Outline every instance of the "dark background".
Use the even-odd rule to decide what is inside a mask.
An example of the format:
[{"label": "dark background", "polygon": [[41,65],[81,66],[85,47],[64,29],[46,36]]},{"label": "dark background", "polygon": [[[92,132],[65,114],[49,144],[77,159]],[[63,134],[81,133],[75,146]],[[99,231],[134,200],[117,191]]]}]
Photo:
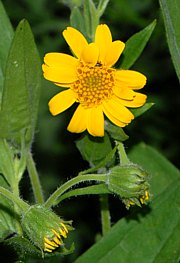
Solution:
[{"label": "dark background", "polygon": [[[136,143],[143,141],[157,149],[175,165],[179,167],[178,157],[179,139],[179,129],[180,121],[179,117],[180,107],[179,83],[172,64],[165,35],[165,31],[158,1],[148,0],[111,0],[101,21],[109,25],[114,39],[119,39],[126,42],[130,36],[139,31],[149,24],[155,19],[157,19],[157,25],[151,38],[143,53],[132,68],[143,73],[147,76],[148,82],[143,92],[148,95],[148,101],[156,103],[153,108],[138,118],[124,130],[131,137],[125,144],[127,151],[131,149]],[[71,134],[65,130],[74,110],[72,108],[56,117],[52,117],[49,112],[47,104],[50,98],[59,91],[58,87],[47,81],[43,80],[43,84],[41,95],[39,117],[34,142],[32,149],[46,197],[53,191],[63,182],[73,177],[80,171],[88,167],[88,164],[84,161],[75,146],[75,141],[80,135]],[[9,16],[14,28],[15,28],[21,19],[26,18],[31,25],[41,58],[48,52],[69,52],[68,48],[63,38],[61,33],[65,27],[69,25],[69,20],[70,10],[59,1],[45,0],[20,0],[16,1],[8,0],[4,0],[3,3]],[[72,239],[75,243],[76,249],[74,254],[70,256],[44,260],[32,259],[27,260],[28,263],[52,262],[73,262],[78,255],[82,253],[94,243],[97,236],[101,230],[99,203],[98,197],[89,197],[85,196],[64,201],[61,206],[56,209],[57,213],[68,220],[73,219],[75,230],[72,235]],[[112,222],[114,223],[126,213],[120,201],[115,198],[110,198],[110,205],[112,216]],[[31,197],[32,192],[27,175],[21,182],[21,190],[25,198],[33,201]],[[3,249],[5,257],[2,262],[15,262],[14,258],[17,258],[10,249],[4,246]]]}]

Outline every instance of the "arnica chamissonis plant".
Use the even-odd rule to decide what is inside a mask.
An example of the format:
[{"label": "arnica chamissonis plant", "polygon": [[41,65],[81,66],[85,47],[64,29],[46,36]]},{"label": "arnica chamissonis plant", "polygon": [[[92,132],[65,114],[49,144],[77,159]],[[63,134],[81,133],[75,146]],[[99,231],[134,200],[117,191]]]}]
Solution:
[{"label": "arnica chamissonis plant", "polygon": [[134,117],[130,110],[126,107],[133,108],[142,106],[146,100],[146,95],[133,91],[143,88],[146,82],[146,77],[141,73],[131,70],[116,69],[111,67],[116,63],[124,49],[125,44],[119,40],[113,41],[111,33],[107,25],[103,24],[97,27],[95,34],[94,42],[89,44],[81,33],[74,28],[70,27],[63,31],[63,35],[75,57],[61,53],[49,53],[45,55],[43,67],[44,77],[57,85],[65,88],[65,90],[59,93],[52,98],[49,103],[50,111],[54,116],[64,111],[76,102],[79,104],[67,128],[71,132],[79,133],[87,130],[92,136],[104,136],[104,113],[111,122],[120,127],[124,127],[132,121]]}]

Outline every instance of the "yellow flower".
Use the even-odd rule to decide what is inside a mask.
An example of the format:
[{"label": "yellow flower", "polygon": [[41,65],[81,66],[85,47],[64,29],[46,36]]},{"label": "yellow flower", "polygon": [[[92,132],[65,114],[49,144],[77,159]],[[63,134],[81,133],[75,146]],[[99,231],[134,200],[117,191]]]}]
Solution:
[{"label": "yellow flower", "polygon": [[134,117],[130,110],[126,107],[134,108],[142,106],[146,100],[146,95],[138,93],[134,91],[143,88],[146,82],[146,77],[141,73],[131,70],[116,69],[111,67],[116,63],[124,49],[125,44],[119,40],[113,41],[111,33],[107,25],[103,24],[98,26],[96,30],[94,42],[89,44],[81,33],[74,28],[70,27],[63,31],[63,35],[75,57],[61,53],[49,53],[45,55],[43,67],[44,77],[58,85],[66,89],[54,96],[49,102],[49,108],[52,115],[56,115],[64,111],[76,102],[79,104],[67,128],[71,132],[79,133],[87,130],[92,136],[104,136],[104,114],[113,123],[119,127],[123,127],[130,123]]}]

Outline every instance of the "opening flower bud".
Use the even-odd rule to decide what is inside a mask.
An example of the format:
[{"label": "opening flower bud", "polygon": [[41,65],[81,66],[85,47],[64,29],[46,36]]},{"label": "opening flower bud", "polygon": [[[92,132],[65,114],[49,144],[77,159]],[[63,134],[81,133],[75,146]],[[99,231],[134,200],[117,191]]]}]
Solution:
[{"label": "opening flower bud", "polygon": [[60,252],[65,252],[65,250],[67,254],[67,250],[65,247],[64,243],[64,239],[67,238],[69,230],[73,230],[72,223],[72,221],[64,221],[60,218],[52,211],[40,205],[34,205],[29,208],[27,212],[23,215],[22,220],[22,226],[24,231],[29,238],[34,244],[36,246],[42,251],[51,253],[52,252],[59,248],[61,249]]},{"label": "opening flower bud", "polygon": [[119,196],[125,204],[127,209],[128,208],[132,205],[136,205],[141,206],[142,204],[146,204],[146,203],[149,199],[149,192],[148,175],[144,170],[137,165],[135,164],[129,163],[129,164],[122,166],[117,166],[113,167],[108,175],[108,189],[115,194]]}]

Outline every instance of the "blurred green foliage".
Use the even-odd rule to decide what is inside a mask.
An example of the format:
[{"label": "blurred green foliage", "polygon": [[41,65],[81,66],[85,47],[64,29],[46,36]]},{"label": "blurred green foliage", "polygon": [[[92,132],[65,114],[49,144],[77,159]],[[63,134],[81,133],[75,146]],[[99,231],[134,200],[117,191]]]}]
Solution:
[{"label": "blurred green foliage", "polygon": [[[148,45],[141,56],[132,68],[145,74],[148,78],[148,82],[146,86],[142,91],[148,95],[148,101],[156,103],[151,110],[138,118],[124,130],[130,136],[126,142],[127,150],[138,142],[143,141],[159,150],[171,161],[177,166],[179,166],[178,160],[179,138],[178,128],[180,124],[179,114],[180,108],[179,83],[172,64],[170,54],[168,49],[162,17],[158,3],[158,1],[148,0],[111,0],[100,22],[108,24],[113,35],[113,39],[120,39],[125,42],[135,33],[139,31],[149,24],[155,19],[157,19],[157,25]],[[41,92],[41,97],[38,124],[34,140],[33,151],[46,196],[60,185],[60,183],[72,177],[82,170],[88,168],[88,164],[83,160],[74,143],[81,135],[71,134],[65,130],[72,115],[73,108],[62,114],[56,117],[52,117],[49,112],[47,104],[49,100],[60,88],[47,81],[43,80],[43,88]],[[63,38],[61,33],[65,27],[69,25],[69,20],[70,10],[61,1],[43,0],[33,1],[35,0],[4,0],[3,3],[9,16],[14,28],[22,18],[26,18],[30,23],[42,60],[45,53],[54,51],[59,52],[70,52]],[[27,263],[54,262],[72,262],[81,253],[94,243],[94,238],[100,229],[100,216],[98,210],[98,201],[97,197],[78,197],[78,199],[67,200],[63,202],[62,206],[57,209],[59,214],[64,215],[66,219],[73,219],[74,223],[74,227],[78,229],[71,234],[76,246],[76,250],[74,254],[62,259],[56,258],[41,260],[30,259]],[[115,222],[124,213],[124,209],[119,200],[113,200],[112,211],[112,222]],[[27,176],[22,181],[22,191],[25,198],[30,198],[31,192]],[[10,255],[9,250],[5,246],[4,253]],[[14,258],[9,257],[7,263],[14,262]],[[121,208],[118,214],[117,207]],[[4,262],[0,257],[0,262]]]}]

